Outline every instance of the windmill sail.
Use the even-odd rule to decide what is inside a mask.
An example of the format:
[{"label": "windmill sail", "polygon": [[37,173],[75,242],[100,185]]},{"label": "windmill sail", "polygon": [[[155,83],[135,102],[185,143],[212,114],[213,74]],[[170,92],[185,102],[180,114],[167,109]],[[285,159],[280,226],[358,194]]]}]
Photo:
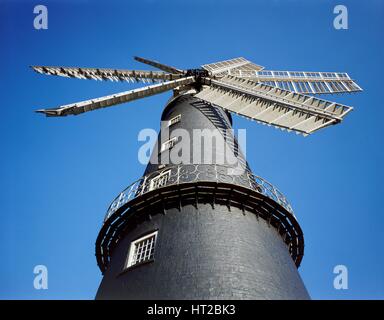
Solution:
[{"label": "windmill sail", "polygon": [[217,80],[208,80],[209,85],[195,96],[230,111],[254,120],[281,128],[295,131],[305,135],[310,134],[319,129],[334,124],[339,123],[352,108],[336,103],[278,88],[268,85],[232,76],[227,76]]},{"label": "windmill sail", "polygon": [[214,63],[202,65],[202,68],[208,71],[213,75],[218,77],[227,75],[242,76],[243,74],[254,73],[258,71],[263,69],[263,67],[255,64],[245,59],[245,58],[240,57],[233,59],[227,60]]},{"label": "windmill sail", "polygon": [[130,101],[174,89],[175,96],[194,88],[196,97],[235,113],[265,124],[307,135],[330,125],[340,123],[347,114],[351,111],[352,107],[310,96],[305,94],[326,94],[362,91],[361,87],[345,73],[335,72],[271,71],[242,57],[203,65],[200,69],[193,69],[183,70],[148,59],[135,57],[138,61],[157,68],[163,71],[146,71],[117,69],[79,68],[36,66],[32,67],[36,72],[44,74],[85,79],[120,81],[162,82],[144,88],[123,92],[117,94],[71,104],[52,109],[37,110],[49,116],[65,116],[71,114],[77,114]]},{"label": "windmill sail", "polygon": [[156,61],[139,57],[135,56],[134,58],[135,60],[145,64],[150,65],[159,69],[170,73],[182,74],[186,73],[184,71],[171,66],[160,63]]},{"label": "windmill sail", "polygon": [[94,68],[63,67],[45,66],[32,66],[32,69],[37,72],[42,74],[83,79],[103,80],[118,81],[136,82],[140,81],[145,82],[154,82],[174,80],[184,76],[181,74],[171,74],[159,71],[124,70],[120,69]]},{"label": "windmill sail", "polygon": [[278,71],[261,70],[263,71],[247,72],[243,72],[241,76],[242,78],[246,78],[269,85],[300,93],[317,94],[348,93],[362,91],[362,89],[351,79],[347,73],[327,72]]},{"label": "windmill sail", "polygon": [[123,103],[142,98],[161,93],[175,88],[182,85],[188,85],[194,81],[194,77],[188,77],[166,82],[128,91],[93,99],[70,104],[51,109],[45,109],[37,110],[37,112],[46,114],[48,116],[59,116],[76,115],[82,113]]}]

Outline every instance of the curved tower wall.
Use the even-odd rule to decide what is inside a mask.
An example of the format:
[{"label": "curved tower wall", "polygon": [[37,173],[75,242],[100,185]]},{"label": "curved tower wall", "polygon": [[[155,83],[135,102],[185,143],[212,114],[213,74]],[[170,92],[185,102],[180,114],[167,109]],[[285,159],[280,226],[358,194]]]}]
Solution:
[{"label": "curved tower wall", "polygon": [[[178,180],[155,189],[138,188],[132,201],[126,203],[111,213],[100,232],[96,245],[99,265],[104,273],[96,298],[103,299],[309,299],[308,294],[297,270],[302,256],[303,241],[301,231],[293,215],[276,200],[250,189],[254,179],[242,154],[238,163],[194,164],[192,151],[190,157],[192,164],[170,163],[159,167],[158,160],[161,155],[161,142],[155,146],[144,176],[171,170],[170,180]],[[192,96],[181,96],[168,104],[163,113],[162,120],[167,121],[180,114],[181,120],[169,128],[171,138],[175,129],[182,128],[191,133],[193,129],[218,129],[222,131],[231,127],[231,119],[223,110],[210,107]],[[155,231],[157,235],[153,259],[144,263],[126,268],[132,241]],[[239,168],[239,163],[246,169],[234,177],[228,169]],[[228,140],[234,154],[238,153],[235,141],[231,135]],[[193,139],[178,140],[181,144],[193,144]],[[219,154],[225,151],[220,149],[213,152]],[[144,185],[149,185],[149,180],[145,179]],[[287,219],[294,223],[285,224]]]}]

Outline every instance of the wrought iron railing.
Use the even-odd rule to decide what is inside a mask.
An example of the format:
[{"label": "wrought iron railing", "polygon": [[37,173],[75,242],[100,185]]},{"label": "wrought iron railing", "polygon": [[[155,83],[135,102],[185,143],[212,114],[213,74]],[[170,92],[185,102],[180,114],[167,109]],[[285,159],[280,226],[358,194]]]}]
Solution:
[{"label": "wrought iron railing", "polygon": [[[278,203],[294,215],[291,205],[282,193],[270,183],[264,179],[251,173],[247,169],[240,172],[232,172],[233,168],[220,165],[193,164],[189,165],[178,165],[167,167],[161,170],[155,171],[141,178],[130,185],[119,194],[110,205],[105,216],[104,222],[116,211],[131,200],[152,190],[174,185],[185,183],[191,183],[201,181],[210,181],[235,184],[249,188],[266,196]],[[158,178],[161,176],[160,184]]]}]

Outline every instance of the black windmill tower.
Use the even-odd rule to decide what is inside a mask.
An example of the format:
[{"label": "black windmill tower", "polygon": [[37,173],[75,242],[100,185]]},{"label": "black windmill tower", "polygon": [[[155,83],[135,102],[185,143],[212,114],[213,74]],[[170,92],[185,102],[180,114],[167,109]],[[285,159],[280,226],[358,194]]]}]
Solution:
[{"label": "black windmill tower", "polygon": [[37,110],[49,116],[61,116],[74,115],[173,90],[174,94],[167,104],[162,114],[159,137],[143,177],[129,186],[117,196],[110,206],[96,242],[96,259],[103,276],[96,298],[101,299],[304,299],[310,298],[297,270],[304,255],[304,240],[302,231],[287,199],[272,184],[252,173],[233,133],[231,112],[264,124],[306,135],[325,127],[339,123],[352,108],[347,106],[317,98],[312,95],[361,91],[360,87],[345,73],[270,71],[243,58],[238,58],[205,65],[198,69],[182,70],[150,60],[136,57],[136,60],[155,67],[163,71],[151,71],[35,66],[33,70],[44,74],[87,79],[152,83],[146,87],[51,109]]}]

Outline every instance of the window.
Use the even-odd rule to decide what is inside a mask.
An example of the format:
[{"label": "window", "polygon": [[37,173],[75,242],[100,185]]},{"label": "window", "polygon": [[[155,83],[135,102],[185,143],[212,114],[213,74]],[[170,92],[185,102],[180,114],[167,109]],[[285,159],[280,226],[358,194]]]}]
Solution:
[{"label": "window", "polygon": [[128,268],[147,261],[151,261],[154,257],[154,252],[157,236],[158,231],[155,231],[136,240],[132,242],[130,248],[126,268]]},{"label": "window", "polygon": [[180,122],[181,119],[181,115],[180,114],[170,119],[168,123],[168,127],[169,127],[179,122]]},{"label": "window", "polygon": [[152,179],[151,179],[149,187],[149,191],[165,186],[170,178],[171,170],[169,170],[159,174],[159,175]]},{"label": "window", "polygon": [[179,138],[175,137],[167,141],[162,144],[160,152],[162,152],[172,148],[176,143],[178,139]]}]

